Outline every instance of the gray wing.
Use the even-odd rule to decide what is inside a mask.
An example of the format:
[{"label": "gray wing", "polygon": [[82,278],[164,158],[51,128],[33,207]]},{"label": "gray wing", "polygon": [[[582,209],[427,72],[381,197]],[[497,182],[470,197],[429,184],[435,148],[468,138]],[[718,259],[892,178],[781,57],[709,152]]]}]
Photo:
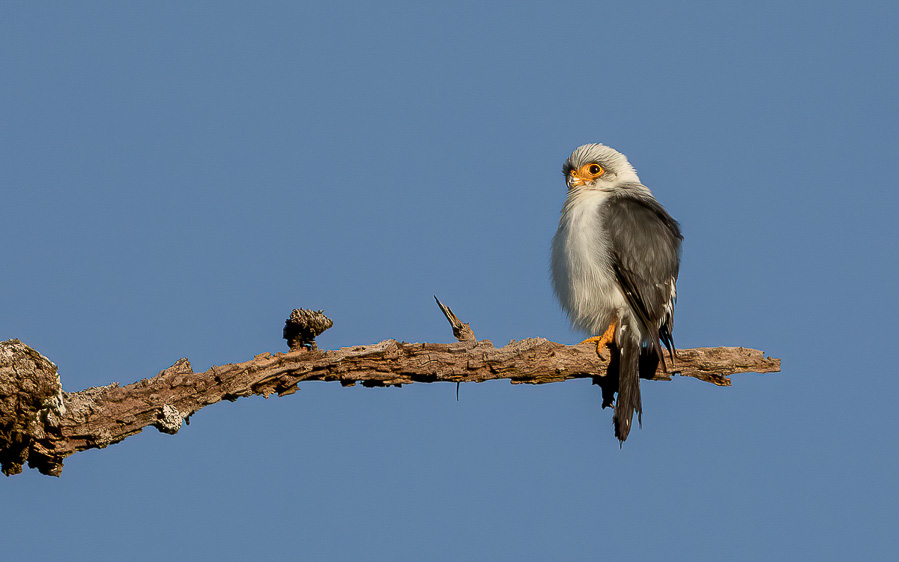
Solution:
[{"label": "gray wing", "polygon": [[639,323],[644,341],[648,339],[664,365],[658,341],[662,340],[671,352],[674,343],[671,337],[673,302],[676,297],[674,287],[678,274],[682,236],[678,224],[653,197],[636,194],[612,196],[603,206],[603,222],[610,238],[611,261],[618,283]]}]

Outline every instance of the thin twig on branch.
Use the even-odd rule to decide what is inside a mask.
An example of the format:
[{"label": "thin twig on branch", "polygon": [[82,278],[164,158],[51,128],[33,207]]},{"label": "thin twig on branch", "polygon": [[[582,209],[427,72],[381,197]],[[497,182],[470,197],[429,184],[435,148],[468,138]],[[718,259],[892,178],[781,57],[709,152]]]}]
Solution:
[{"label": "thin twig on branch", "polygon": [[[182,359],[153,377],[123,386],[117,383],[70,393],[62,391],[55,364],[16,339],[0,343],[0,463],[5,474],[18,474],[25,463],[45,474],[59,476],[67,455],[116,443],[152,425],[164,433],[176,433],[190,416],[204,406],[255,394],[284,396],[298,391],[298,383],[306,381],[338,381],[345,386],[397,386],[417,382],[479,382],[507,378],[513,383],[542,384],[577,378],[602,378],[608,364],[597,359],[594,344],[568,346],[537,337],[513,342],[498,349],[488,340],[477,341],[471,328],[437,300],[459,342],[447,344],[387,341],[326,351],[316,349],[313,338],[332,323],[320,312],[295,310],[283,332],[295,350],[285,353],[262,353],[249,361],[213,367],[201,373],[194,373],[187,359]],[[671,372],[657,371],[651,380],[670,380],[673,373],[729,387],[729,374],[745,372],[766,373],[780,371],[780,359],[766,358],[761,351],[736,347],[681,349]]]}]

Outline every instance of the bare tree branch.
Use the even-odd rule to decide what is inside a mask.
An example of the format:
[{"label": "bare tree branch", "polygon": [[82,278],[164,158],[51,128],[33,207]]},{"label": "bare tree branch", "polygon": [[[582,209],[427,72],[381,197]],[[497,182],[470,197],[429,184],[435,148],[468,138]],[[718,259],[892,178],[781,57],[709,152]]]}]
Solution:
[{"label": "bare tree branch", "polygon": [[[296,324],[284,334],[296,350],[286,353],[262,353],[249,361],[215,367],[195,374],[186,358],[150,378],[123,386],[116,383],[71,393],[62,391],[55,364],[16,339],[0,343],[0,463],[5,474],[18,474],[25,463],[43,473],[58,476],[68,455],[116,443],[152,425],[164,433],[176,433],[190,416],[204,406],[255,394],[284,396],[296,392],[301,381],[338,381],[345,386],[398,386],[415,382],[479,382],[507,378],[513,383],[541,384],[588,377],[602,380],[608,363],[599,360],[593,344],[567,346],[539,338],[528,338],[496,349],[489,340],[476,341],[473,331],[437,300],[460,342],[448,344],[409,343],[386,340],[375,344],[324,351],[316,349],[312,338],[331,325],[321,312],[296,311],[287,322]],[[780,371],[780,359],[766,358],[761,351],[743,348],[721,347],[680,350],[671,374],[657,371],[651,380],[670,380],[673,373],[729,387],[728,375],[743,372],[766,373]]]}]

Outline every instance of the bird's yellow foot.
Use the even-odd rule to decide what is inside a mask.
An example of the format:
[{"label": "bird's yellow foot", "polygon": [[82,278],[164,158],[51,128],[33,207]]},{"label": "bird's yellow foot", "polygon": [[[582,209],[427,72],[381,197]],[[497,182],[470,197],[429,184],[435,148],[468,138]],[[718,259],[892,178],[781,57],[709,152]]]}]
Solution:
[{"label": "bird's yellow foot", "polygon": [[587,339],[579,343],[596,342],[596,352],[600,359],[605,360],[609,359],[602,354],[602,348],[613,343],[616,325],[616,322],[612,322],[606,331],[600,336],[595,336]]}]

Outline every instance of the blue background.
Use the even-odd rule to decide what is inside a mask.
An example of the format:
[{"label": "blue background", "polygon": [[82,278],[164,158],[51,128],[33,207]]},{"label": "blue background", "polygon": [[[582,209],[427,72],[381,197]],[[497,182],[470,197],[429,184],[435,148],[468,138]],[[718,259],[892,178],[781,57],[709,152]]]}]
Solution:
[{"label": "blue background", "polygon": [[585,380],[534,387],[498,382],[462,386],[417,384],[398,389],[341,388],[338,384],[306,383],[291,397],[242,399],[205,408],[174,438],[150,429],[115,446],[71,456],[59,480],[32,471],[0,481],[0,536],[5,557],[92,559],[306,557],[322,559],[895,558],[899,552],[899,434],[896,421],[897,197],[899,10],[895,2],[837,3],[410,3],[389,8],[361,3],[89,2],[77,4],[8,2],[0,4],[0,340],[18,337],[56,362],[66,391],[148,377],[186,355],[196,371],[285,348],[280,331],[292,307],[322,308],[336,323],[318,342],[331,349],[389,339],[440,342],[453,339],[431,296],[435,294],[495,345],[535,335],[570,344],[578,340],[553,298],[548,280],[548,251],[565,193],[560,167],[573,147],[601,141],[624,152],[685,232],[675,336],[679,347],[743,345],[783,359],[782,374],[735,376],[730,389],[686,379],[643,384],[644,424],[620,451],[597,388]]}]

